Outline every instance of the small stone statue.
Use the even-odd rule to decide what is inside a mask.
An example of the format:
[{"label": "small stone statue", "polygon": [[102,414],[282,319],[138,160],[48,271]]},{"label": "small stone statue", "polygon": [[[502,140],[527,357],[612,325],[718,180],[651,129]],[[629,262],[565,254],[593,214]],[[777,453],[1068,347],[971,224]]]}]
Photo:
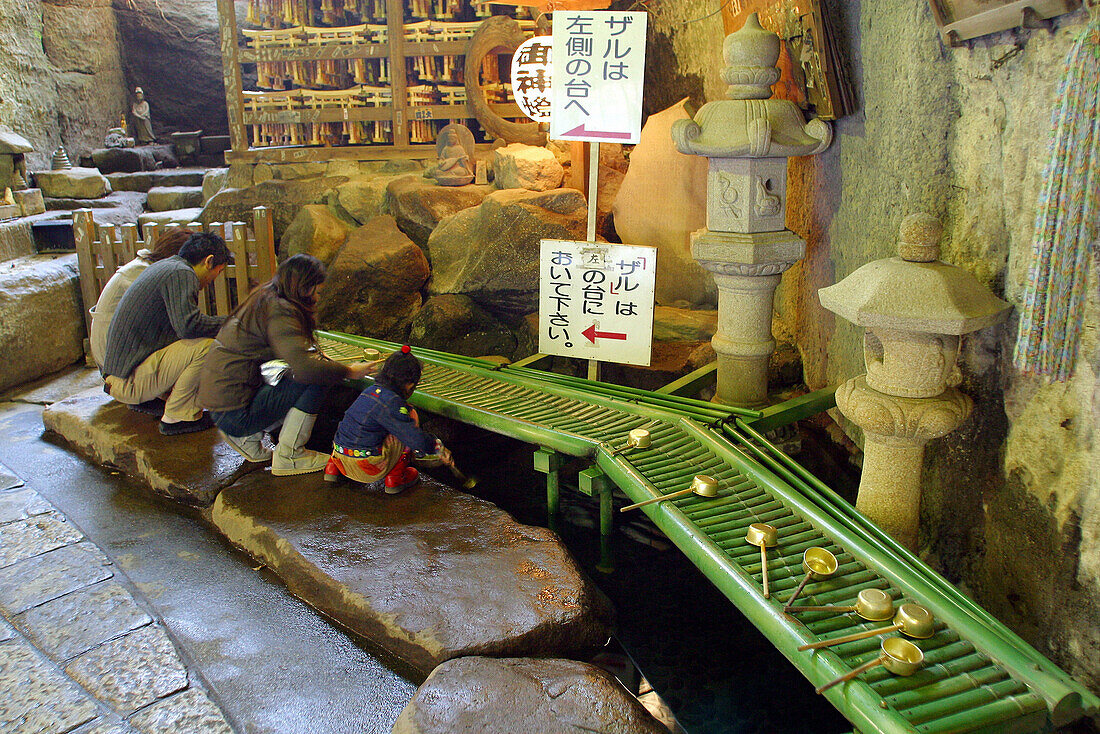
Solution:
[{"label": "small stone statue", "polygon": [[156,142],[152,127],[150,107],[141,87],[136,87],[134,91],[135,100],[131,108],[131,113],[133,120],[133,127],[134,137],[138,145],[143,145]]},{"label": "small stone statue", "polygon": [[66,151],[63,147],[59,147],[53,152],[51,159],[51,170],[67,170],[73,168]]},{"label": "small stone statue", "polygon": [[467,127],[453,122],[442,129],[437,142],[437,151],[438,163],[431,173],[439,185],[448,186],[462,186],[474,182],[475,168],[473,161],[473,136]]}]

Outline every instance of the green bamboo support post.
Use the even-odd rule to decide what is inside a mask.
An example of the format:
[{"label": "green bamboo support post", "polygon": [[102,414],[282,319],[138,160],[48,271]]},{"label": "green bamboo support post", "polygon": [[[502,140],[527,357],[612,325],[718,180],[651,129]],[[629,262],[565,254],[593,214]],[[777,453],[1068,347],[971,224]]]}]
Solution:
[{"label": "green bamboo support post", "polygon": [[597,465],[593,465],[579,472],[578,483],[580,491],[589,496],[596,496],[599,500],[600,534],[600,559],[596,569],[605,573],[611,573],[614,569],[611,548],[611,536],[613,529],[613,513],[612,500],[613,484],[602,469]]},{"label": "green bamboo support post", "polygon": [[533,459],[534,469],[546,475],[548,525],[552,531],[557,532],[557,524],[560,502],[560,481],[559,470],[563,463],[561,454],[549,448],[541,447],[534,452]]}]

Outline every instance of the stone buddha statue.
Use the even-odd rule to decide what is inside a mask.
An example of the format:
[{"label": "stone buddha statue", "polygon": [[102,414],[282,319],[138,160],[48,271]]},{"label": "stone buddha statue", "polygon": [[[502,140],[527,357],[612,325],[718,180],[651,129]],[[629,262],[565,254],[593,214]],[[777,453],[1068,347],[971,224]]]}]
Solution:
[{"label": "stone buddha statue", "polygon": [[150,107],[141,87],[136,87],[134,91],[135,99],[131,108],[131,115],[133,119],[133,135],[138,145],[156,142],[152,127]]},{"label": "stone buddha statue", "polygon": [[441,131],[437,144],[438,163],[431,173],[439,185],[448,186],[460,186],[472,183],[475,175],[475,167],[473,159],[473,135],[465,126],[457,124],[449,124]]}]

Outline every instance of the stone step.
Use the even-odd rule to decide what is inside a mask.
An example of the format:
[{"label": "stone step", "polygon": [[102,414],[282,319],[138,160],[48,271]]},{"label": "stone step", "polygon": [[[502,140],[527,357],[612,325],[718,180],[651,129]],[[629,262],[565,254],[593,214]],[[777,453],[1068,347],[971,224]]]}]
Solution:
[{"label": "stone step", "polygon": [[94,462],[114,467],[135,478],[156,494],[193,506],[204,507],[210,505],[219,491],[233,482],[243,473],[257,469],[258,465],[248,463],[220,439],[218,432],[212,429],[180,436],[163,436],[158,432],[158,418],[135,412],[106,395],[100,386],[49,405],[43,412],[43,422],[46,429],[63,437],[71,447]]},{"label": "stone step", "polygon": [[172,169],[127,173],[113,173],[106,175],[114,191],[137,191],[148,192],[151,188],[159,186],[201,186],[206,168],[177,168]]},{"label": "stone step", "polygon": [[396,496],[352,483],[335,486],[324,482],[321,473],[292,477],[274,477],[266,472],[253,472],[220,493],[210,513],[211,521],[230,540],[277,573],[293,593],[349,629],[377,643],[425,675],[444,660],[471,655],[561,657],[583,654],[605,642],[609,633],[609,603],[584,576],[558,537],[547,529],[522,525],[491,503],[447,487],[425,476],[418,485]]},{"label": "stone step", "polygon": [[201,207],[203,203],[201,180],[198,186],[157,186],[148,190],[146,208],[153,212],[162,212],[188,208]]},{"label": "stone step", "polygon": [[202,211],[201,207],[183,209],[160,212],[149,212],[141,214],[138,218],[138,222],[142,227],[151,222],[156,222],[162,226],[185,225],[194,222],[199,221]]},{"label": "stone step", "polygon": [[36,252],[30,222],[24,219],[0,222],[0,263],[14,258],[32,255]]}]

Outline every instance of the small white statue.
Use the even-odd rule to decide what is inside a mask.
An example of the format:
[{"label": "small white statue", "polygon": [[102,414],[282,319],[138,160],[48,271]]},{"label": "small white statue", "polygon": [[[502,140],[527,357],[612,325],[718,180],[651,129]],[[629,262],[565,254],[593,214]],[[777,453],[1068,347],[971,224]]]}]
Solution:
[{"label": "small white statue", "polygon": [[152,127],[150,107],[141,87],[136,87],[134,91],[135,100],[131,108],[131,114],[133,118],[133,131],[137,144],[141,145],[156,142]]}]

